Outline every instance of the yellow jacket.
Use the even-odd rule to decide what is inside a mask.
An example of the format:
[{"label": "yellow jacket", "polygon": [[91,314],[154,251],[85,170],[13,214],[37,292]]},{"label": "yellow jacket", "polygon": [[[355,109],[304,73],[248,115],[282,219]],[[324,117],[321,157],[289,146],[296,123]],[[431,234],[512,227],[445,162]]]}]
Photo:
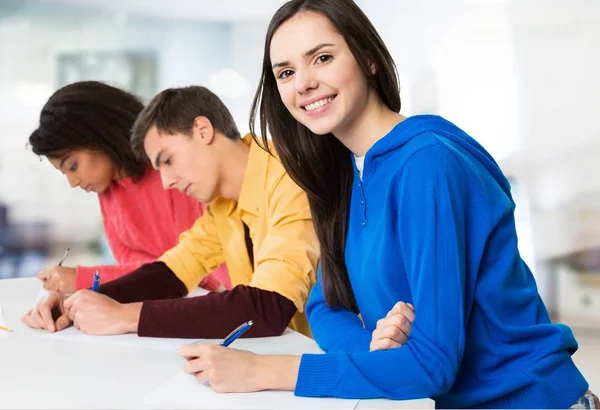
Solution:
[{"label": "yellow jacket", "polygon": [[[314,229],[306,195],[302,189],[295,184],[285,171],[279,160],[266,152],[246,134],[243,141],[250,145],[249,158],[238,203],[220,197],[210,203],[205,212],[188,231],[181,234],[178,245],[163,254],[159,260],[163,261],[187,287],[190,292],[201,280],[221,264],[226,262],[233,286],[241,284],[279,293],[294,303],[298,311],[291,322],[291,328],[310,336],[307,320],[303,312],[310,291],[316,280],[316,272],[319,256],[319,245]],[[252,268],[247,251],[243,223],[248,226],[253,245],[254,263]]]}]

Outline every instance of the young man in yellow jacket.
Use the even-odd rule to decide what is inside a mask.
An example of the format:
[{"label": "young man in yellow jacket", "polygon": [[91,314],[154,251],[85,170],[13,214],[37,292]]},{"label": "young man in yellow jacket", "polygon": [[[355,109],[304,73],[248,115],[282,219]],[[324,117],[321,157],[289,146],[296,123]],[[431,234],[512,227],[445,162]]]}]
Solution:
[{"label": "young man in yellow jacket", "polygon": [[[146,155],[161,175],[165,189],[177,189],[209,205],[204,215],[187,231],[180,236],[179,244],[167,252],[156,262],[144,265],[126,276],[100,286],[98,293],[87,290],[79,291],[66,300],[64,295],[52,293],[22,319],[28,325],[53,331],[61,330],[72,324],[87,334],[116,334],[136,332],[141,336],[195,338],[221,338],[243,322],[253,320],[254,324],[246,335],[255,337],[280,335],[288,325],[305,334],[310,334],[303,311],[309,292],[315,281],[319,250],[306,195],[291,179],[277,159],[269,155],[248,136],[241,138],[232,116],[220,99],[206,88],[194,86],[166,90],[157,95],[142,112],[133,129],[132,148],[139,155]],[[223,261],[227,264],[233,289],[192,298],[182,298]],[[51,316],[52,309],[60,311],[58,318]]]}]

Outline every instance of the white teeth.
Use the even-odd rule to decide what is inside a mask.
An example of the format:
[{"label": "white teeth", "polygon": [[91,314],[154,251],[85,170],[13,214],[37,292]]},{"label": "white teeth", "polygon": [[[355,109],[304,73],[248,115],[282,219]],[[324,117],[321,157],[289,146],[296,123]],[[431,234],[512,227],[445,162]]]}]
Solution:
[{"label": "white teeth", "polygon": [[307,105],[304,108],[308,111],[312,111],[325,105],[331,102],[333,99],[332,97],[328,97],[328,98],[323,99]]}]

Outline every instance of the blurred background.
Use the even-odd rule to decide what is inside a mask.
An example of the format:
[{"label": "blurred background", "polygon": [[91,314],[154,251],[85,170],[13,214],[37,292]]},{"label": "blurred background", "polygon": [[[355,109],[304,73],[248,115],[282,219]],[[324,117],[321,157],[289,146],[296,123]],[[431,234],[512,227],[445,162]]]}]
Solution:
[{"label": "blurred background", "polygon": [[[513,183],[521,252],[536,276],[540,292],[554,318],[581,329],[600,329],[600,130],[597,120],[600,86],[600,0],[357,0],[387,43],[398,66],[404,114],[437,113],[460,125],[493,154]],[[232,111],[242,132],[247,132],[249,108],[259,77],[266,27],[280,0],[0,0],[0,278],[31,276],[57,262],[67,246],[72,247],[66,266],[112,261],[102,231],[97,195],[70,189],[65,178],[25,148],[28,136],[36,126],[40,109],[52,92],[70,82],[88,79],[104,81],[124,87],[147,100],[165,87],[202,84],[216,92]]]}]

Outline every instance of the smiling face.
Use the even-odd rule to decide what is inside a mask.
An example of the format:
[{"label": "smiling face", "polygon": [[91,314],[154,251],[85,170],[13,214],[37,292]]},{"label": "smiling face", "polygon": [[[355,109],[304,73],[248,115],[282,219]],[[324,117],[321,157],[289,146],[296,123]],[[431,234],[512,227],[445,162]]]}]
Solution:
[{"label": "smiling face", "polygon": [[115,165],[106,154],[100,151],[82,149],[71,151],[60,157],[49,157],[48,160],[54,167],[65,175],[71,187],[79,187],[87,192],[103,193],[115,179],[117,175],[117,169]]},{"label": "smiling face", "polygon": [[315,133],[321,135],[332,133],[337,136],[343,134],[359,123],[368,101],[369,88],[366,76],[361,69],[342,35],[337,32],[327,17],[313,12],[301,12],[283,23],[274,34],[270,48],[270,56],[273,71],[282,101],[294,118]]}]

